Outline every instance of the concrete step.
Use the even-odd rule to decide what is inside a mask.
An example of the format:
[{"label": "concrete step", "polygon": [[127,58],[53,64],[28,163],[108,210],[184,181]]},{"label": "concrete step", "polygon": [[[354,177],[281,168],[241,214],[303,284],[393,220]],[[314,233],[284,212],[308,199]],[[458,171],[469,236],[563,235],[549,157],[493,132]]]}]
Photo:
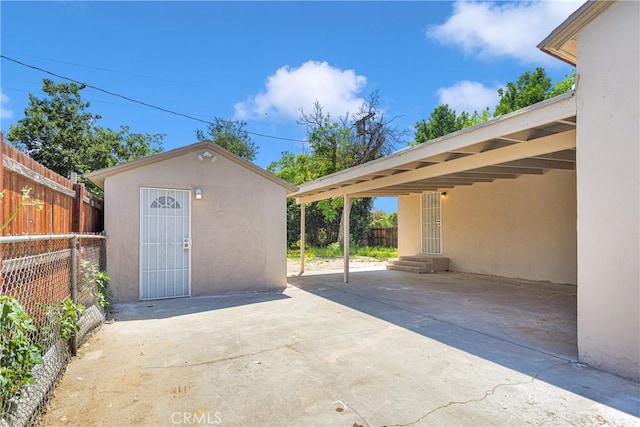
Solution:
[{"label": "concrete step", "polygon": [[433,260],[443,259],[442,257],[436,256],[415,255],[413,256],[403,256],[399,257],[399,260],[404,261],[424,262],[425,263],[431,264],[435,261]]},{"label": "concrete step", "polygon": [[396,260],[391,261],[391,264],[395,265],[406,266],[412,267],[427,268],[428,263],[420,261],[415,261],[400,259]]},{"label": "concrete step", "polygon": [[409,272],[419,274],[429,273],[430,271],[427,269],[423,267],[417,267],[401,265],[389,264],[387,264],[386,267],[387,270],[391,270]]},{"label": "concrete step", "polygon": [[432,273],[444,271],[447,271],[449,266],[449,259],[445,257],[422,255],[416,255],[414,256],[402,256],[398,259],[392,261],[387,265],[387,269],[391,270],[406,271],[420,274],[425,273]]}]

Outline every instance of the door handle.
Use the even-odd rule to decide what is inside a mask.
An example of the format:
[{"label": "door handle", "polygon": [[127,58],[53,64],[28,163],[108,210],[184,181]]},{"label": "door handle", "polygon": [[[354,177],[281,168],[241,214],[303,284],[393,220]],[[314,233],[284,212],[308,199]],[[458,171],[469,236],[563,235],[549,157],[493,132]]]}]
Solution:
[{"label": "door handle", "polygon": [[190,249],[191,245],[191,239],[187,237],[183,239],[183,249],[186,249],[184,250]]}]

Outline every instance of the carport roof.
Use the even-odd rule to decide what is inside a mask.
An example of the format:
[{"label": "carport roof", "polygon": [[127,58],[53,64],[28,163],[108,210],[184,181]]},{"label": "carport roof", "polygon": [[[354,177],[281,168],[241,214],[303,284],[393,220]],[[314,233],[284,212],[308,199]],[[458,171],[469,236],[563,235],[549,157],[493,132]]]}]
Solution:
[{"label": "carport roof", "polygon": [[104,190],[104,182],[107,177],[150,164],[170,159],[191,152],[202,150],[208,150],[229,160],[285,188],[287,194],[295,192],[297,187],[279,178],[265,170],[208,140],[204,140],[197,143],[175,149],[146,157],[133,161],[88,173],[85,177]]},{"label": "carport roof", "polygon": [[441,190],[458,186],[466,186],[481,182],[491,182],[497,179],[513,179],[521,175],[541,174],[553,169],[574,170],[576,157],[576,101],[573,91],[475,126],[442,137],[426,143],[407,148],[385,157],[323,177],[300,186],[298,191],[288,196],[304,203],[348,195],[354,197],[394,196]]}]

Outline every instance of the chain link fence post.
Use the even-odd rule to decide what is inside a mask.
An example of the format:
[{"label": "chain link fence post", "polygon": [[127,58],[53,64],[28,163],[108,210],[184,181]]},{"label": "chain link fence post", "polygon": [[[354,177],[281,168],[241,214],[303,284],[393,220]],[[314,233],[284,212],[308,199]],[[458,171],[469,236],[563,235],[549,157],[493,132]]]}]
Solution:
[{"label": "chain link fence post", "polygon": [[[70,239],[70,247],[71,251],[70,255],[71,259],[70,272],[70,289],[71,299],[74,304],[78,304],[78,238],[75,234],[74,237]],[[75,332],[71,338],[71,352],[72,356],[77,356],[77,335]]]}]

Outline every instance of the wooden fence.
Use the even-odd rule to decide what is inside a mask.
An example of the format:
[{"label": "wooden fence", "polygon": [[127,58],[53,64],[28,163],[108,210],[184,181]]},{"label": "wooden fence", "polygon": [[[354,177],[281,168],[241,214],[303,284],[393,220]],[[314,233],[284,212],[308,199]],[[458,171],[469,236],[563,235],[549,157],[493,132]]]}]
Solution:
[{"label": "wooden fence", "polygon": [[394,247],[394,248],[398,246],[398,227],[370,227],[369,242],[369,246]]},{"label": "wooden fence", "polygon": [[42,209],[38,210],[35,206],[25,206],[8,226],[0,231],[0,235],[29,235],[79,233],[93,233],[103,231],[103,202],[87,192],[84,186],[59,175],[35,161],[15,148],[4,143],[1,132],[0,134],[0,190],[4,190],[4,196],[0,201],[0,212],[3,223],[18,209],[22,201],[22,188],[30,188],[30,198],[42,201]]}]

